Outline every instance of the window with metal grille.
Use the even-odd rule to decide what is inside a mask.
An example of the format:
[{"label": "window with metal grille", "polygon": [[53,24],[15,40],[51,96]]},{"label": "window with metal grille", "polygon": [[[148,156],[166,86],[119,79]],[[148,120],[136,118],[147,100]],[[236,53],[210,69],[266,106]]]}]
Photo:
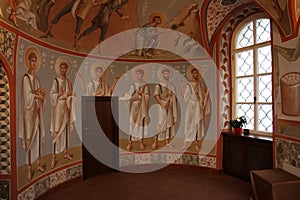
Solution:
[{"label": "window with metal grille", "polygon": [[273,129],[272,92],[272,64],[271,41],[271,23],[269,18],[259,18],[255,17],[244,21],[236,30],[233,38],[232,49],[232,90],[233,94],[232,105],[232,112],[233,118],[236,116],[245,116],[248,123],[245,128],[250,129],[252,133],[271,133]]}]

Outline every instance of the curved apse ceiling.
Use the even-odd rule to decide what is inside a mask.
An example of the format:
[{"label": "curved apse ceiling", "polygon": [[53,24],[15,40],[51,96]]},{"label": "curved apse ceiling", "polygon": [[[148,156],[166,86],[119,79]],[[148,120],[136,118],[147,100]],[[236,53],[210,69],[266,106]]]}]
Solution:
[{"label": "curved apse ceiling", "polygon": [[[16,5],[14,0],[1,1],[0,19],[19,30],[28,34],[45,43],[65,49],[87,53],[99,43],[102,31],[107,33],[101,36],[106,39],[114,35],[124,31],[140,27],[149,22],[151,15],[156,14],[162,16],[162,21],[161,27],[164,27],[179,31],[192,37],[197,40],[200,35],[200,23],[206,23],[207,29],[207,38],[211,39],[212,35],[226,15],[236,8],[243,4],[251,2],[250,0],[225,0],[219,1],[213,0],[207,4],[207,18],[206,22],[200,21],[199,17],[204,0],[193,1],[189,0],[173,0],[168,2],[156,0],[122,0],[122,5],[115,5],[114,2],[119,2],[119,0],[112,0],[111,12],[107,13],[104,12],[104,5],[96,6],[87,3],[81,5],[80,1],[66,0],[68,1],[59,1],[37,0],[27,0],[21,1]],[[78,39],[81,34],[94,25],[95,30],[81,38],[77,44],[78,48],[74,48],[74,41]],[[95,18],[97,16],[106,17],[106,19],[95,25]],[[198,27],[193,27],[188,25],[198,23]],[[60,12],[64,12],[60,17],[55,18]],[[16,19],[10,14],[16,12]],[[79,16],[83,20],[77,20]],[[185,24],[180,28],[180,24]],[[75,2],[79,2],[77,6]]]}]

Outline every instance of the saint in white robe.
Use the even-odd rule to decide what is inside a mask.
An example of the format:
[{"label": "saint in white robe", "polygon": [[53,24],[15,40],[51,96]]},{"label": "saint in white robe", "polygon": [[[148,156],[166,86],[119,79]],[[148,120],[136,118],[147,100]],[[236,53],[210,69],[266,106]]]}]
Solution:
[{"label": "saint in white robe", "polygon": [[41,151],[41,145],[44,140],[45,135],[44,126],[44,117],[43,119],[44,111],[44,101],[38,100],[40,99],[35,99],[35,94],[32,92],[40,87],[40,83],[37,77],[29,74],[25,74],[22,80],[21,97],[21,101],[19,127],[19,136],[22,140],[22,145],[25,150],[26,154],[26,164],[29,162],[28,152],[30,152],[30,162],[32,163],[38,158]]},{"label": "saint in white robe", "polygon": [[199,82],[190,82],[187,86],[185,90],[184,99],[187,103],[186,113],[185,118],[185,142],[191,142],[204,137],[205,119],[205,118],[210,112],[210,108],[209,93],[202,82],[198,81]]},{"label": "saint in white robe", "polygon": [[[68,146],[68,142],[67,138],[71,132],[73,132],[74,128],[75,116],[75,96],[67,96],[67,93],[73,91],[72,84],[69,79],[63,80],[59,78],[55,78],[52,85],[50,93],[50,98],[52,107],[51,120],[51,124],[50,129],[53,141],[56,145],[55,153],[59,153],[65,150]],[[58,97],[59,90],[62,86],[64,90],[64,94],[62,96]]]},{"label": "saint in white robe", "polygon": [[175,94],[175,88],[173,84],[169,82],[165,83],[156,84],[154,92],[154,96],[159,95],[161,101],[163,105],[166,105],[166,108],[162,108],[162,106],[159,106],[158,122],[157,131],[158,136],[158,140],[162,140],[169,139],[175,136],[175,127],[178,120],[178,115],[177,100]]},{"label": "saint in white robe", "polygon": [[[138,83],[136,82],[131,85],[129,92],[123,97],[119,99],[122,100],[128,100],[129,102],[129,112],[130,118],[129,135],[132,136],[131,140],[139,140],[145,137],[148,133],[148,128],[147,128],[149,121],[149,103],[150,91],[149,86],[146,82]],[[140,91],[141,95],[138,94]]]},{"label": "saint in white robe", "polygon": [[110,96],[109,86],[105,81],[101,80],[102,81],[96,81],[94,80],[90,82],[87,86],[87,90],[86,95],[89,96]]}]

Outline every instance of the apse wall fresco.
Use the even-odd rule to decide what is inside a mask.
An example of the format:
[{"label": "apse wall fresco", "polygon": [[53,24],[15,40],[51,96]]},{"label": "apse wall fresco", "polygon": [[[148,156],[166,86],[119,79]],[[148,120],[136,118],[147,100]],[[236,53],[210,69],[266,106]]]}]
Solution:
[{"label": "apse wall fresco", "polygon": [[[184,80],[191,77],[191,72],[192,68],[190,63],[181,61],[175,62],[153,63],[136,62],[114,61],[106,67],[105,75],[101,81],[102,86],[109,87],[113,85],[116,77],[120,77],[115,86],[112,95],[120,97],[119,108],[119,123],[120,133],[119,137],[120,155],[120,167],[144,164],[170,164],[173,162],[177,164],[184,164],[216,168],[216,136],[214,128],[209,131],[210,134],[206,134],[208,129],[207,125],[209,124],[212,118],[210,113],[205,113],[205,119],[201,120],[206,126],[204,127],[205,131],[204,135],[200,135],[192,139],[189,144],[185,148],[185,126],[184,128],[186,110],[184,98],[181,94],[182,88],[181,80],[184,81],[184,88],[189,87]],[[165,93],[168,87],[164,84],[161,85],[161,90],[159,84],[162,80],[158,78],[163,74],[168,73],[165,69],[170,70],[170,85],[173,85],[172,94],[172,103],[173,109],[167,106],[168,110],[174,114],[172,120],[177,116],[177,122],[169,128],[174,130],[170,138],[159,134],[157,127],[160,121],[159,118],[164,119],[164,115],[160,115],[160,106],[155,97],[155,92],[159,92]],[[139,114],[139,108],[145,109],[145,113],[148,112],[149,122],[147,120],[147,132],[142,135],[134,134],[129,119],[133,118],[130,109],[133,110],[133,105]],[[87,89],[96,85],[89,74],[95,72],[99,67],[104,68],[108,64],[104,60],[88,58],[83,62],[85,67],[80,72],[88,84]],[[137,101],[138,98],[134,100],[130,97],[134,87],[142,93],[147,86],[147,93],[141,94],[141,99],[148,98],[149,107],[140,105],[135,105],[130,102]],[[210,61],[202,62],[203,66],[201,73],[203,77],[210,78],[209,74]],[[135,76],[141,70],[143,70],[143,78],[144,84],[139,90],[138,81]],[[204,146],[204,137],[206,141],[206,145],[211,147],[208,152],[198,149]],[[98,93],[101,97],[101,89],[91,93]],[[175,114],[174,107],[177,100],[177,111]],[[181,155],[187,150],[188,155]],[[139,127],[145,132],[145,128]],[[208,103],[213,100],[208,99]],[[78,96],[80,95],[80,91],[78,91]],[[208,159],[212,160],[205,162]]]},{"label": "apse wall fresco", "polygon": [[296,17],[297,21],[298,21],[300,17],[300,2],[299,1],[295,1],[296,14],[295,12],[296,16]]},{"label": "apse wall fresco", "polygon": [[[208,128],[212,117],[210,110],[215,114],[216,102],[210,106],[212,99],[216,99],[212,92],[216,92],[215,78],[209,74],[217,74],[211,69],[217,69],[205,51],[201,55],[202,61],[193,61],[194,65],[186,61],[155,63],[120,61],[113,61],[99,58],[87,57],[80,57],[51,50],[31,42],[21,37],[18,42],[17,73],[17,96],[20,100],[17,105],[17,112],[21,113],[17,119],[17,123],[20,127],[24,125],[34,127],[38,124],[38,128],[27,132],[20,129],[18,137],[18,185],[22,192],[29,191],[27,185],[31,182],[37,180],[40,176],[44,177],[56,169],[64,170],[66,166],[78,164],[81,160],[81,132],[77,129],[66,131],[65,138],[62,143],[67,143],[67,147],[63,145],[63,149],[54,154],[55,145],[60,143],[54,140],[53,125],[65,120],[64,116],[53,118],[53,113],[60,110],[54,110],[53,95],[57,94],[65,89],[60,89],[62,69],[61,63],[67,63],[66,76],[70,80],[76,94],[72,94],[64,100],[58,101],[71,101],[69,115],[72,115],[73,98],[76,99],[76,104],[81,106],[80,93],[86,95],[90,84],[93,79],[97,81],[95,75],[97,67],[102,67],[104,75],[101,80],[106,80],[108,87],[113,86],[118,77],[122,77],[116,84],[112,94],[120,97],[130,89],[131,83],[136,80],[130,71],[138,66],[147,66],[147,77],[155,81],[149,89],[150,105],[157,105],[154,97],[158,82],[162,80],[163,70],[169,68],[171,75],[170,80],[175,86],[177,101],[184,102],[184,94],[180,94],[182,90],[190,89],[186,81],[192,81],[192,69],[197,68],[204,92],[203,97],[205,96],[204,104],[209,111],[205,112],[201,121],[203,130],[199,136],[190,140],[189,146],[185,146],[184,124],[185,106],[178,108],[178,115],[181,122],[181,128],[176,131],[177,139],[169,138],[172,146],[167,144],[164,139],[158,141],[156,149],[154,147],[156,130],[144,139],[144,149],[134,142],[131,149],[127,148],[128,142],[126,130],[121,130],[120,136],[121,158],[121,166],[159,163],[167,164],[173,161],[178,164],[184,164],[216,168],[216,149],[215,145],[217,140],[215,120],[211,128]],[[37,121],[33,118],[27,119],[24,105],[31,104],[26,102],[26,90],[31,89],[36,94],[44,97],[35,102],[38,108]],[[126,115],[128,109],[123,102],[120,113]],[[198,154],[200,146],[209,146],[208,150]],[[36,62],[36,75],[31,75],[30,70],[35,66],[31,62]],[[157,109],[152,109],[153,124],[158,113]],[[71,116],[66,123],[66,127],[71,129],[72,122]],[[28,132],[33,137],[28,137],[27,150],[24,138]],[[39,182],[47,190],[51,186],[46,182]],[[130,155],[134,156],[132,162],[123,161]],[[80,119],[80,110],[75,109],[78,116],[76,120]],[[188,155],[180,155],[186,151],[191,153]],[[120,119],[127,119],[129,118],[120,115]],[[64,86],[67,94],[69,86]],[[146,153],[142,155],[138,155],[134,152]],[[31,53],[36,55],[32,61]],[[126,120],[119,120],[123,123],[128,123]],[[31,84],[25,83],[31,80]],[[74,81],[77,77],[78,82]],[[209,130],[209,134],[205,134]]]},{"label": "apse wall fresco", "polygon": [[[292,19],[298,20],[295,15],[298,11],[297,10],[297,5],[291,2],[283,0],[270,1],[266,0],[258,0],[260,1],[255,1],[264,8],[272,17],[277,25],[279,26],[279,30],[283,33],[284,37],[288,37],[293,35],[297,33],[297,29]],[[290,6],[294,8],[295,9],[290,9],[290,8],[289,4],[293,4]]]},{"label": "apse wall fresco", "polygon": [[299,78],[300,70],[299,66],[300,60],[300,54],[299,47],[300,37],[287,42],[283,42],[280,40],[280,36],[276,27],[273,27],[274,32],[273,36],[275,45],[274,46],[273,56],[274,68],[275,71],[273,81],[274,79],[275,101],[275,118],[275,125],[274,129],[276,141],[276,166],[284,169],[300,177],[299,166],[296,158],[299,153],[299,137],[300,139],[299,131],[300,123],[298,102],[299,103],[299,93],[298,89],[299,85]]},{"label": "apse wall fresco", "polygon": [[[18,185],[21,200],[28,197],[35,198],[59,184],[81,175],[81,132],[75,129],[71,132],[73,120],[70,116],[66,121],[65,138],[58,142],[55,136],[60,134],[53,131],[58,123],[65,120],[63,115],[54,115],[59,111],[54,109],[55,95],[66,94],[66,102],[70,101],[67,112],[72,114],[73,101],[80,105],[80,92],[86,95],[90,84],[95,77],[95,66],[99,64],[101,66],[111,62],[108,68],[103,68],[108,88],[115,84],[115,88],[121,93],[110,91],[114,95],[121,96],[130,89],[130,83],[135,81],[128,72],[137,66],[146,64],[150,60],[148,75],[158,83],[161,79],[157,65],[163,65],[171,70],[175,76],[172,80],[176,86],[177,100],[183,101],[181,90],[189,87],[187,81],[191,81],[191,73],[192,65],[183,58],[183,54],[192,59],[201,59],[195,66],[199,71],[200,80],[206,80],[212,81],[216,78],[210,78],[210,69],[215,68],[208,54],[196,44],[200,31],[199,11],[201,4],[188,1],[174,2],[165,6],[168,12],[160,6],[148,1],[125,1],[119,11],[123,11],[123,16],[111,15],[110,22],[107,31],[104,38],[109,40],[115,34],[131,28],[137,28],[144,24],[155,27],[164,27],[184,33],[188,36],[172,33],[175,37],[170,40],[172,45],[176,47],[171,51],[161,48],[153,51],[154,47],[164,44],[167,37],[163,35],[156,39],[157,44],[149,51],[142,46],[136,49],[136,35],[138,30],[133,31],[132,40],[125,39],[123,43],[130,42],[133,50],[114,54],[113,58],[105,58],[108,49],[93,48],[99,43],[100,29],[79,39],[75,38],[78,43],[74,45],[74,35],[75,21],[70,13],[63,17],[58,22],[51,25],[51,20],[67,2],[58,2],[51,6],[48,1],[39,1],[39,5],[33,0],[32,5],[27,13],[31,18],[28,22],[26,16],[18,16],[14,22],[12,17],[8,22],[20,30],[38,39],[40,44],[35,43],[23,37],[19,37],[18,42],[16,64],[17,98],[21,100],[17,102],[17,112],[22,114],[17,117],[18,131],[17,147]],[[120,165],[125,166],[139,164],[153,164],[157,163],[168,164],[173,163],[217,168],[216,149],[216,130],[211,130],[206,142],[211,147],[208,152],[198,153],[206,135],[203,131],[210,130],[207,126],[211,119],[211,113],[207,111],[203,119],[202,135],[198,136],[197,142],[191,141],[191,146],[184,146],[184,128],[178,126],[176,132],[182,133],[176,140],[175,146],[166,147],[165,141],[159,140],[156,148],[152,147],[155,142],[155,133],[145,138],[145,148],[142,149],[134,143],[132,149],[127,149],[128,141],[126,130],[121,130],[120,137],[121,154]],[[31,103],[27,103],[26,92],[31,88],[37,99]],[[93,16],[88,16],[81,27],[81,34],[90,24]],[[155,85],[150,86],[151,106],[157,103],[154,97]],[[206,102],[211,102],[210,91],[206,82],[202,81],[202,87],[207,89]],[[36,111],[28,114],[25,110],[27,104],[36,104]],[[178,115],[185,115],[185,108],[181,106],[178,110]],[[66,73],[65,83],[61,83],[59,78],[62,73]],[[132,16],[127,17],[128,11],[123,6],[140,12],[129,12]],[[71,87],[76,88],[77,95],[68,93]],[[61,71],[63,62],[68,66],[66,72]],[[35,64],[37,68],[33,76],[30,70]],[[122,84],[122,79],[116,82],[121,75],[126,84]],[[118,89],[120,85],[125,86],[127,84],[128,88]],[[63,49],[51,50],[55,46],[61,47]],[[40,9],[49,9],[49,16],[46,10],[42,13]],[[80,54],[85,52],[91,52],[88,56]],[[60,89],[60,84],[66,84],[65,88]],[[154,119],[157,115],[156,110],[152,115]],[[183,150],[190,153],[182,156]],[[112,62],[114,57],[120,60]],[[117,47],[111,46],[113,52]],[[185,117],[179,119],[184,123]],[[59,149],[56,145],[65,146]],[[46,17],[50,23],[44,22]],[[215,86],[215,81],[209,84]],[[36,11],[35,17],[31,14]],[[182,85],[181,80],[186,80]],[[28,116],[34,116],[28,120]],[[143,40],[148,39],[142,36]],[[183,44],[185,48],[180,48]],[[80,81],[76,82],[77,77]],[[135,154],[137,152],[144,154]]]},{"label": "apse wall fresco", "polygon": [[[71,163],[75,163],[81,160],[81,143],[78,135],[76,129],[73,131],[69,130],[67,138],[62,140],[68,145],[62,150],[55,152],[56,157],[53,160],[54,152],[54,148],[58,150],[58,147],[54,147],[54,133],[53,129],[54,123],[60,123],[54,121],[53,117],[59,118],[50,114],[56,112],[59,112],[54,110],[56,106],[53,99],[53,88],[56,83],[55,78],[59,76],[59,72],[58,68],[59,62],[65,61],[68,65],[68,69],[67,76],[72,82],[77,74],[76,68],[81,62],[80,58],[47,49],[20,37],[19,41],[17,63],[17,98],[21,100],[17,102],[17,112],[21,114],[17,119],[18,141],[17,145],[18,151],[18,186],[21,188],[38,177],[46,174],[50,171]],[[67,119],[66,123],[69,129],[71,129],[72,119]],[[34,90],[35,100],[32,99],[31,95],[27,91]],[[36,73],[32,74],[30,69],[34,67],[36,65]],[[61,117],[58,121],[65,121]],[[36,64],[32,63],[35,58]],[[68,154],[64,153],[67,148]],[[70,158],[65,156],[70,154]],[[41,99],[39,96],[45,96]],[[30,114],[32,108],[33,114]],[[55,142],[59,145],[65,145]],[[27,142],[24,140],[28,137]],[[31,57],[34,53],[35,57]],[[64,127],[59,128],[64,130]],[[71,111],[65,111],[71,113]],[[30,78],[31,84],[29,82]]]},{"label": "apse wall fresco", "polygon": [[285,43],[280,42],[278,32],[274,31],[274,39],[277,45],[274,45],[274,51],[275,77],[275,89],[276,107],[276,111],[275,115],[277,120],[276,133],[285,135],[297,138],[300,138],[297,130],[299,127],[300,113],[297,105],[299,92],[298,93],[299,77],[300,72],[299,69],[300,54],[299,47],[299,37],[295,39]]}]

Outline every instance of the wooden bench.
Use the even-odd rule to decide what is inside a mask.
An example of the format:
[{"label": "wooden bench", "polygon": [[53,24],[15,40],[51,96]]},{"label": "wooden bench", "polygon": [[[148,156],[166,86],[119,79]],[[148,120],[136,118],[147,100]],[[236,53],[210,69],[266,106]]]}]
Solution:
[{"label": "wooden bench", "polygon": [[300,200],[300,178],[281,169],[269,169],[267,170],[254,170],[250,172],[251,178],[251,182],[252,192],[254,196],[255,200]]}]

